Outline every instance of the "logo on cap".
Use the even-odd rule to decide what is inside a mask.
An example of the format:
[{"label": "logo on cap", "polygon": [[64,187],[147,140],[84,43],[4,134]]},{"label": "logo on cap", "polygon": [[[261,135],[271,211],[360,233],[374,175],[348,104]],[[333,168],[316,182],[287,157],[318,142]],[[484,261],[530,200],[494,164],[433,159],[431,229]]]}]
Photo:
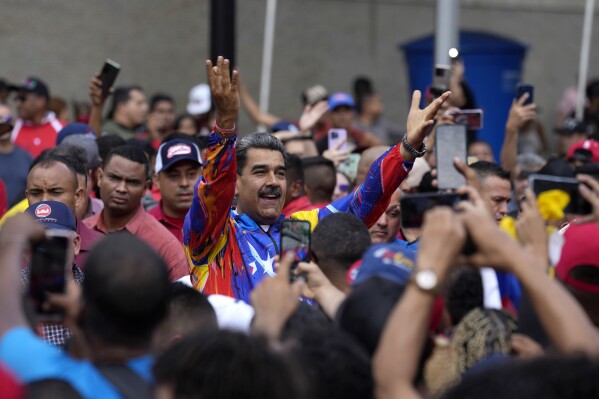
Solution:
[{"label": "logo on cap", "polygon": [[51,207],[47,204],[41,204],[35,208],[35,215],[39,218],[43,218],[48,217],[51,213]]},{"label": "logo on cap", "polygon": [[184,155],[190,154],[192,151],[191,147],[188,145],[182,144],[178,144],[169,148],[167,152],[167,158],[169,159],[175,156]]}]

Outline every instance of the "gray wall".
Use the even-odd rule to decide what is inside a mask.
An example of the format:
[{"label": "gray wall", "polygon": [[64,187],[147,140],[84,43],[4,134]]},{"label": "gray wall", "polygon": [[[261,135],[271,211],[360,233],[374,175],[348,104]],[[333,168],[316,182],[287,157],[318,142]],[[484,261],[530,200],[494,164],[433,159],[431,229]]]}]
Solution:
[{"label": "gray wall", "polygon": [[[161,90],[172,93],[183,111],[189,87],[205,80],[204,60],[208,54],[209,0],[138,0],[116,1],[38,0],[32,1],[0,0],[3,22],[0,28],[0,48],[4,51],[0,61],[0,75],[16,82],[28,75],[37,75],[48,81],[53,92],[69,99],[85,99],[90,76],[98,71],[104,59],[110,56],[124,66],[118,83],[139,83],[150,93]],[[434,0],[279,0],[278,6],[271,95],[271,113],[296,119],[300,110],[299,93],[308,85],[319,82],[331,90],[350,90],[351,79],[359,73],[372,76],[384,100],[387,117],[403,124],[407,111],[407,80],[404,60],[396,45],[430,33],[434,27]],[[530,44],[531,48],[525,63],[524,79],[536,84],[536,99],[542,110],[541,119],[549,129],[553,127],[554,109],[563,89],[572,84],[577,70],[584,0],[462,0],[461,26],[465,29],[476,29],[498,34]],[[243,79],[254,96],[258,96],[262,49],[264,16],[266,0],[238,0],[237,60]],[[599,25],[593,33],[590,75],[599,75]],[[255,130],[244,114],[241,119],[242,132]]]}]

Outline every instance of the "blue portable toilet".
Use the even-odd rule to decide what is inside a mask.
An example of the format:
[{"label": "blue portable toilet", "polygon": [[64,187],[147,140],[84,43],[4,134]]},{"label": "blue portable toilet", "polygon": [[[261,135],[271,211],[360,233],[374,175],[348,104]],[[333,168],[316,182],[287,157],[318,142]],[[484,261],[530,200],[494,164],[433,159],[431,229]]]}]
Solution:
[{"label": "blue portable toilet", "polygon": [[[477,138],[489,142],[493,149],[496,160],[499,162],[499,155],[503,141],[505,125],[511,104],[515,94],[516,86],[521,80],[524,59],[528,46],[510,39],[487,33],[466,31],[460,31],[459,53],[465,64],[465,78],[473,92],[477,107],[482,108],[484,112],[484,128],[478,131]],[[434,64],[434,34],[398,46],[404,52],[408,70],[411,92],[417,89],[423,91],[431,84]]]}]

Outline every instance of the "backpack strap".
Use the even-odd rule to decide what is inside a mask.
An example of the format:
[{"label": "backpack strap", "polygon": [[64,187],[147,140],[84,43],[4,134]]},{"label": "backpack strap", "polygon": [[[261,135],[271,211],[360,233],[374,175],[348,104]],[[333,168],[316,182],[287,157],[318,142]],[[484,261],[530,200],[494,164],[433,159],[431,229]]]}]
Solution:
[{"label": "backpack strap", "polygon": [[146,381],[129,367],[123,364],[106,364],[98,365],[94,365],[98,370],[119,392],[125,399],[152,399],[153,397],[150,383]]}]

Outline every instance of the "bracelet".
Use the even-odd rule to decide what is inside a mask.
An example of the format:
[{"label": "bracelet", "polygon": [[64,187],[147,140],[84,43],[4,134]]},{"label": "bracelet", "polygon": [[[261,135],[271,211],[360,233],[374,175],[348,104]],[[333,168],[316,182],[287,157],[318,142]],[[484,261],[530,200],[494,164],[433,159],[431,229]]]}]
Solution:
[{"label": "bracelet", "polygon": [[236,125],[232,126],[234,127],[230,129],[224,129],[220,128],[215,122],[213,130],[222,135],[223,136],[229,136],[235,133],[236,131]]},{"label": "bracelet", "polygon": [[407,135],[406,133],[403,137],[402,142],[403,147],[411,154],[415,157],[418,158],[424,156],[427,150],[427,148],[424,142],[421,145],[419,149],[416,149],[409,144],[407,140]]}]

